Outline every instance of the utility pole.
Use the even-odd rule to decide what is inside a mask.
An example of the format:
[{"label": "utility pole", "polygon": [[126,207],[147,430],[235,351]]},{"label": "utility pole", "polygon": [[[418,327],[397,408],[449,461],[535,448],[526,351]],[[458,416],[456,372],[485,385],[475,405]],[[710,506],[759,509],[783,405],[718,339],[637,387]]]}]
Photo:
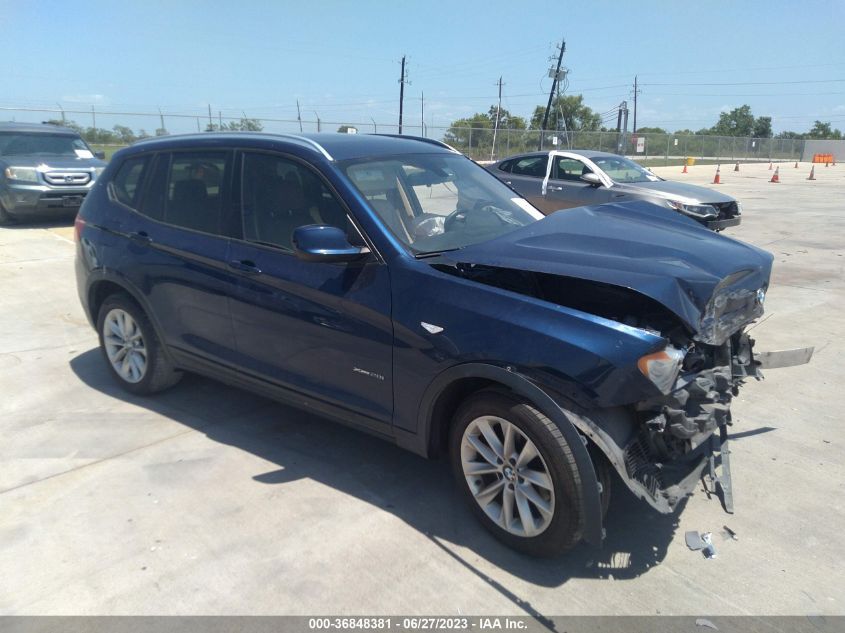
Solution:
[{"label": "utility pole", "polygon": [[498,98],[493,138],[491,152],[491,161],[494,160],[496,142],[499,123],[500,117],[501,106],[502,92],[502,76],[499,77],[498,84]]},{"label": "utility pole", "polygon": [[222,113],[221,111],[218,111],[218,119],[219,121],[218,130],[221,131],[223,130]]},{"label": "utility pole", "polygon": [[633,114],[633,133],[636,133],[637,129],[637,97],[639,92],[642,92],[638,88],[638,80],[636,74],[635,77],[633,91],[633,99],[634,103]]},{"label": "utility pole", "polygon": [[399,80],[400,86],[399,120],[398,131],[400,135],[402,134],[403,118],[404,85],[408,83],[405,68],[406,60],[406,56],[403,55],[401,62],[401,75]]},{"label": "utility pole", "polygon": [[555,71],[554,70],[553,81],[550,91],[547,106],[544,115],[540,133],[540,137],[538,145],[538,150],[542,150],[543,136],[542,130],[546,129],[548,123],[548,119],[552,103],[560,76],[562,58],[565,51],[565,40],[562,39],[559,49],[559,54]]},{"label": "utility pole", "polygon": [[213,131],[212,114],[211,107],[209,103],[208,106],[208,130],[206,131]]},{"label": "utility pole", "polygon": [[425,92],[421,91],[421,136],[425,136],[424,110],[424,93]]},{"label": "utility pole", "polygon": [[160,116],[161,131],[162,130],[166,130],[165,124],[162,112],[160,106],[158,109]]},{"label": "utility pole", "polygon": [[96,121],[95,107],[93,104],[91,107],[92,114],[93,126],[94,130],[97,130]]},{"label": "utility pole", "polygon": [[298,112],[297,118],[299,125],[300,132],[302,132],[303,131],[302,124],[300,105],[298,98],[296,102],[297,106],[297,114]]}]

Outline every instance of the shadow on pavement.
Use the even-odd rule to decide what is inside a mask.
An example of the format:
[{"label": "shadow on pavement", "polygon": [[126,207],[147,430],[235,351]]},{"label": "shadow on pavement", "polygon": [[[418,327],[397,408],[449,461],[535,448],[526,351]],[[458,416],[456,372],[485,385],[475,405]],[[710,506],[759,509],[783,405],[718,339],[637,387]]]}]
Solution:
[{"label": "shadow on pavement", "polygon": [[446,460],[426,460],[379,439],[316,416],[189,373],[177,387],[153,397],[141,398],[127,393],[114,383],[96,347],[70,360],[71,369],[86,385],[110,396],[136,404],[204,433],[209,439],[250,452],[279,466],[252,476],[261,485],[277,486],[303,478],[310,478],[387,511],[429,537],[438,546],[531,615],[540,617],[524,602],[461,555],[462,546],[496,566],[527,581],[547,587],[559,586],[572,577],[630,579],[640,576],[664,559],[678,525],[677,515],[660,515],[628,493],[621,481],[616,481],[606,523],[607,537],[602,549],[582,544],[562,557],[547,560],[530,558],[506,549],[480,526],[458,496]]},{"label": "shadow on pavement", "polygon": [[14,218],[6,224],[0,225],[4,229],[11,229],[15,230],[28,229],[45,229],[69,227],[73,226],[78,211],[74,210],[71,212],[62,214],[58,216],[52,215],[42,217],[36,216],[28,217],[24,219],[18,219]]}]

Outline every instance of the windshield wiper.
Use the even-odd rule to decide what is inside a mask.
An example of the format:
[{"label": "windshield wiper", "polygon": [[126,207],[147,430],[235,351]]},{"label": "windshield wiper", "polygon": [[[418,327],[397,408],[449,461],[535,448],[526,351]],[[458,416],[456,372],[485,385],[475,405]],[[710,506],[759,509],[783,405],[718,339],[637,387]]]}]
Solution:
[{"label": "windshield wiper", "polygon": [[438,256],[444,253],[449,252],[460,250],[461,247],[454,247],[440,250],[423,252],[415,254],[415,258],[420,259]]}]

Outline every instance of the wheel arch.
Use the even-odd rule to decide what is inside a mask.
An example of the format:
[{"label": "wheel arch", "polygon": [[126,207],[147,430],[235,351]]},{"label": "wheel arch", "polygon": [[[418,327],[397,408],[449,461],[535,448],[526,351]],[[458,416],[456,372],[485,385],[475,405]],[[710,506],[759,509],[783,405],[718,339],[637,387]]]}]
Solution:
[{"label": "wheel arch", "polygon": [[86,292],[87,303],[91,321],[96,330],[99,311],[104,301],[110,296],[117,294],[126,294],[135,302],[144,313],[154,328],[156,337],[162,344],[162,349],[172,363],[171,355],[162,335],[162,330],[156,317],[144,295],[133,286],[129,281],[122,277],[104,272],[101,272],[89,280]]},{"label": "wheel arch", "polygon": [[599,482],[586,442],[566,413],[545,390],[512,368],[483,363],[466,363],[447,369],[436,378],[425,392],[419,408],[418,428],[422,439],[426,442],[426,453],[430,456],[436,455],[441,451],[450,426],[454,412],[461,401],[471,394],[485,388],[498,387],[524,398],[556,424],[571,448],[582,484],[582,499],[584,518],[584,540],[595,545],[600,545],[603,539],[602,514]]}]

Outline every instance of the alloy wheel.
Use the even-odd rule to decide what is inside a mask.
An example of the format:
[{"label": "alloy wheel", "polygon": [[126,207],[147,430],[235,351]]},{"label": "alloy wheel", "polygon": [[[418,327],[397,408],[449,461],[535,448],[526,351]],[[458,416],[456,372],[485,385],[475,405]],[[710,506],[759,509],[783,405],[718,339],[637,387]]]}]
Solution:
[{"label": "alloy wheel", "polygon": [[517,426],[502,418],[493,416],[482,416],[471,421],[464,432],[461,444],[461,462],[467,485],[476,501],[489,518],[508,533],[523,537],[535,537],[547,529],[554,515],[555,498],[552,480],[547,466],[534,443]]},{"label": "alloy wheel", "polygon": [[143,380],[147,370],[147,351],[141,330],[137,323],[129,313],[116,307],[108,312],[103,323],[103,340],[106,353],[113,368],[120,378],[129,383],[137,383]]}]

